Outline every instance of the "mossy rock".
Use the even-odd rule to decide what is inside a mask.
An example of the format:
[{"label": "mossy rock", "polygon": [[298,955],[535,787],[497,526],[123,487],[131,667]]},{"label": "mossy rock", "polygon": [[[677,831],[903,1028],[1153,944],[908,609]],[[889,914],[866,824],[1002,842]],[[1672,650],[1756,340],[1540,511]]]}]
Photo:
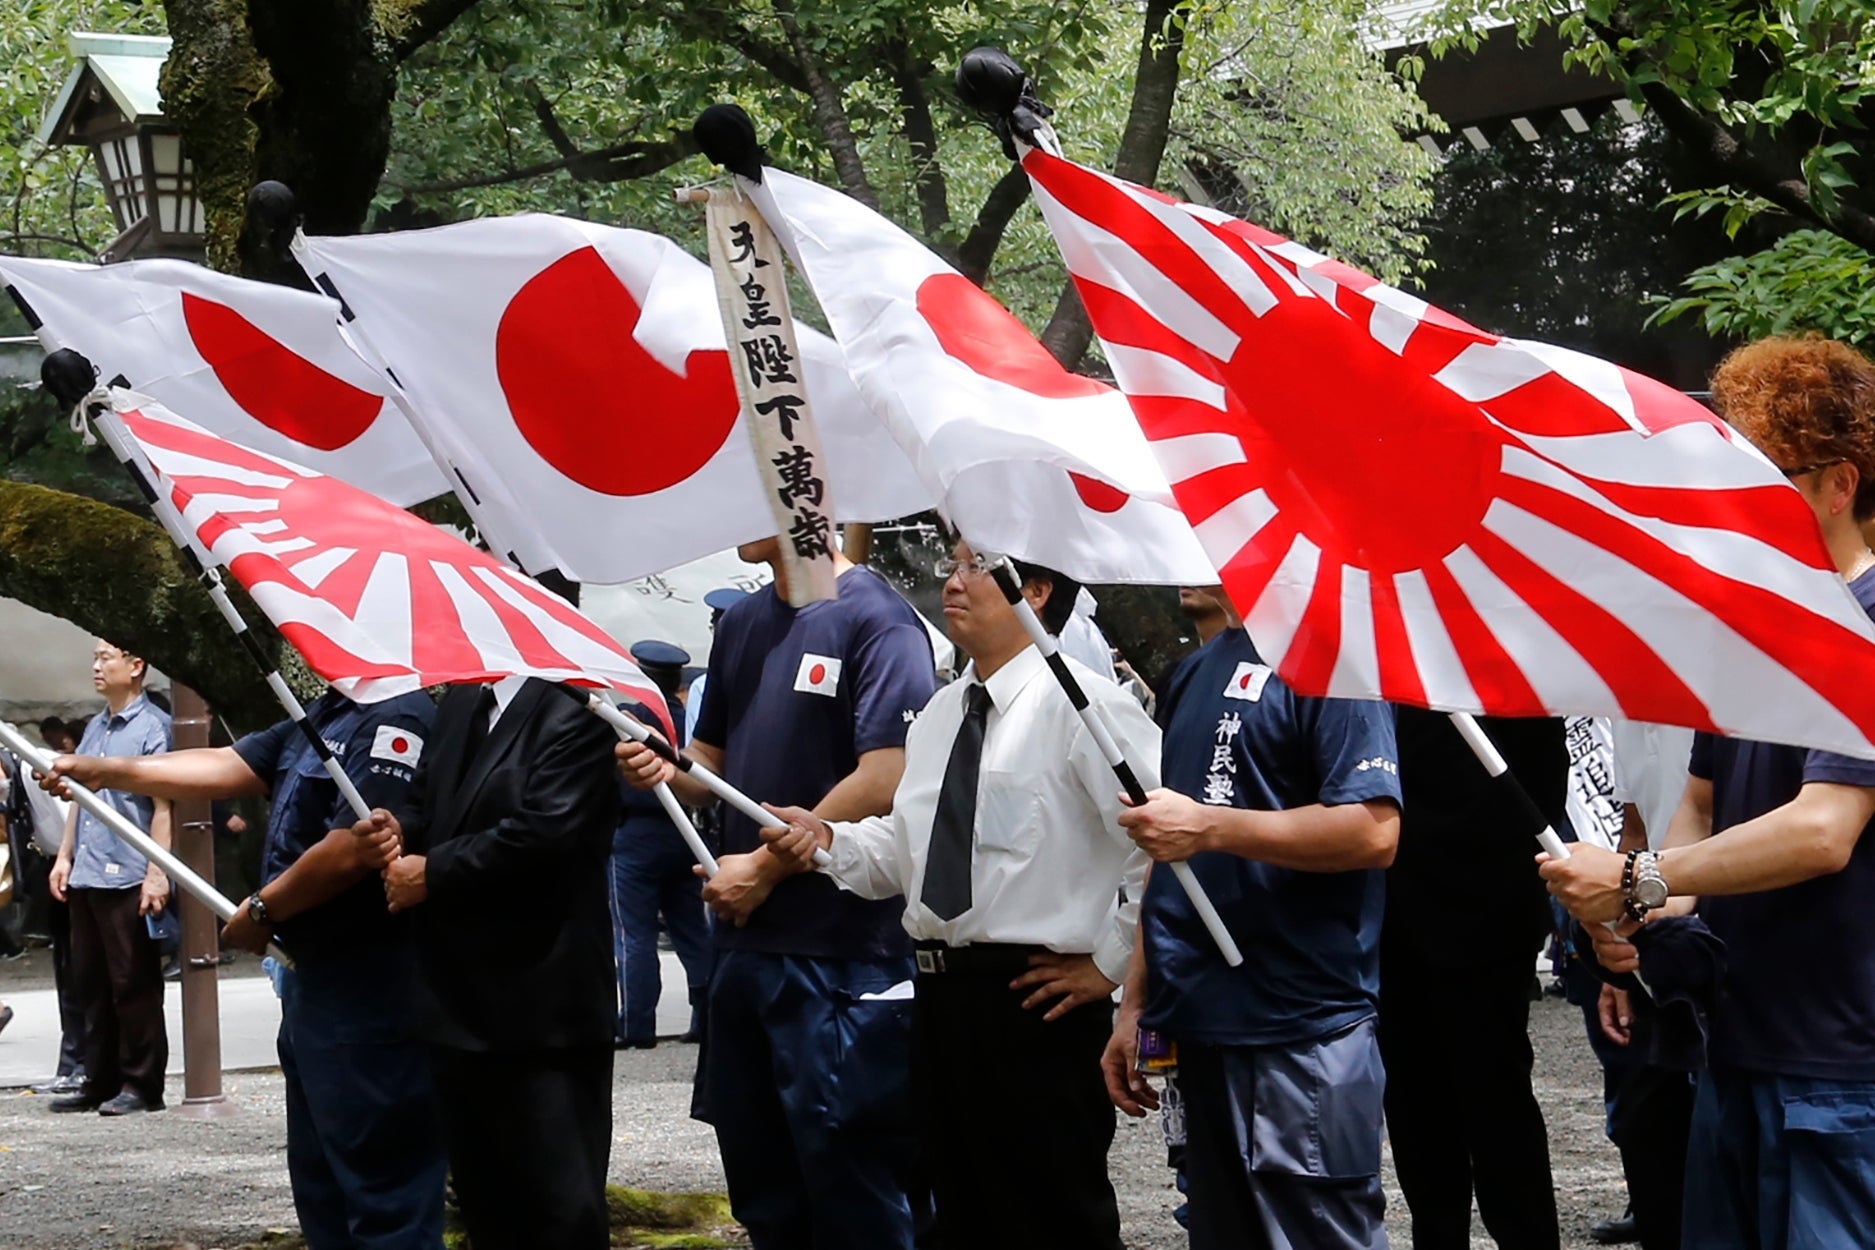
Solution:
[{"label": "mossy rock", "polygon": [[692,1230],[717,1227],[733,1222],[726,1196],[718,1194],[667,1194],[608,1184],[607,1197],[611,1224],[614,1229],[675,1230]]}]

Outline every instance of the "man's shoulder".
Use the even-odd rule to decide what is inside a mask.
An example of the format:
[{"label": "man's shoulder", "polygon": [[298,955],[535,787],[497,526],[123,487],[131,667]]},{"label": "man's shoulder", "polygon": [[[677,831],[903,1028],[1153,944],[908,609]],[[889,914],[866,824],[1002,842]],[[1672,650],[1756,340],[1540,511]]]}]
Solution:
[{"label": "man's shoulder", "polygon": [[409,722],[426,727],[435,721],[437,707],[426,691],[416,690],[374,703],[359,705],[362,715],[360,723],[361,729],[392,723]]},{"label": "man's shoulder", "polygon": [[905,624],[922,630],[921,618],[898,590],[881,575],[872,569],[861,566],[850,570],[839,579],[839,596],[834,602],[842,613],[851,619],[856,627],[878,630]]}]

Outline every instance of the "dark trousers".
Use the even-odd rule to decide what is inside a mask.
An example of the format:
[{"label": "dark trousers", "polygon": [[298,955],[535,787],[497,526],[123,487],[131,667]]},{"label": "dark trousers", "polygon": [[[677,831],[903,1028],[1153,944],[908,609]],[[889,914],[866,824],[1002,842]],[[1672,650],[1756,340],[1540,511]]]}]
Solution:
[{"label": "dark trousers", "polygon": [[1688,1073],[1651,1066],[1645,1058],[1649,1040],[1645,1021],[1636,1018],[1628,1046],[1618,1045],[1602,1031],[1599,1016],[1600,981],[1577,959],[1572,959],[1563,976],[1572,1000],[1582,1007],[1588,1040],[1603,1068],[1607,1135],[1620,1154],[1631,1209],[1643,1250],[1680,1250],[1682,1206],[1689,1125],[1695,1087]]},{"label": "dark trousers", "polygon": [[47,923],[52,942],[52,961],[61,1029],[60,1048],[56,1074],[61,1077],[84,1072],[84,1001],[79,993],[77,979],[71,967],[71,911],[69,903],[48,898]]},{"label": "dark trousers", "polygon": [[[1410,1213],[1414,1250],[1469,1250],[1473,1191],[1485,1229],[1503,1250],[1555,1250],[1559,1245],[1558,1221],[1545,1127],[1531,1084],[1534,1056],[1528,1032],[1529,990],[1534,959],[1517,953],[1515,941],[1499,943],[1513,954],[1485,965],[1429,968],[1417,952],[1383,942],[1379,1038],[1386,1069],[1386,1120],[1396,1171]],[[1470,934],[1467,939],[1490,944],[1495,935]]]},{"label": "dark trousers", "polygon": [[937,1246],[946,1250],[1120,1250],[1119,1216],[1106,1162],[1116,1124],[1098,1064],[1113,1027],[1111,1003],[1085,1004],[1052,1023],[1041,1020],[1046,1007],[1025,1011],[1020,1004],[1029,991],[1010,990],[1009,982],[1027,963],[1020,956],[1008,969],[922,974],[917,977],[912,1046],[913,1089],[921,1126],[921,1147],[936,1206]]},{"label": "dark trousers", "polygon": [[906,1000],[865,999],[911,977],[912,960],[835,960],[719,949],[711,981],[693,1115],[714,1125],[734,1215],[748,1232],[755,1250],[911,1250],[914,1235],[915,1143],[906,1052],[910,1012]]},{"label": "dark trousers", "polygon": [[140,889],[132,888],[113,890],[85,888],[68,890],[71,926],[71,972],[85,1020],[84,1067],[91,1092],[107,1099],[128,1088],[152,1102],[161,1102],[168,1054],[160,957],[139,909]]},{"label": "dark trousers", "polygon": [[610,864],[612,919],[621,1008],[615,1036],[622,1041],[653,1041],[656,1036],[656,1010],[662,987],[657,938],[660,914],[685,971],[693,1008],[699,1004],[708,983],[713,954],[699,878],[694,874],[695,860],[675,830],[662,821],[628,821],[615,834]]},{"label": "dark trousers", "polygon": [[604,1250],[611,1243],[605,1187],[612,1127],[612,1047],[608,1045],[487,1053],[433,1045],[431,1055],[439,1121],[463,1221],[475,1250]]},{"label": "dark trousers", "polygon": [[286,1094],[288,1168],[301,1229],[310,1250],[440,1250],[443,1238],[446,1161],[438,1126],[428,1050],[402,1028],[408,952],[372,950],[367,956],[339,959],[302,952],[297,968],[282,975],[282,1015],[278,1047]]}]

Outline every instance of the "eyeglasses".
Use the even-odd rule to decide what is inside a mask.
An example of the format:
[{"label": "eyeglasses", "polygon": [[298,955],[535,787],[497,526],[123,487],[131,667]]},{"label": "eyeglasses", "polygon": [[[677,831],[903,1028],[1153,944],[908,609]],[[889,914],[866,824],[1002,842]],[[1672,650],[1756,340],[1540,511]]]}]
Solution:
[{"label": "eyeglasses", "polygon": [[1834,460],[1796,467],[1780,468],[1780,472],[1788,479],[1819,471],[1846,462],[1845,458],[1839,458]]},{"label": "eyeglasses", "polygon": [[991,574],[1001,561],[1000,557],[987,556],[979,553],[966,560],[960,560],[950,557],[939,558],[933,565],[934,572],[942,579],[947,580],[955,573],[962,571],[968,576],[981,576]]}]

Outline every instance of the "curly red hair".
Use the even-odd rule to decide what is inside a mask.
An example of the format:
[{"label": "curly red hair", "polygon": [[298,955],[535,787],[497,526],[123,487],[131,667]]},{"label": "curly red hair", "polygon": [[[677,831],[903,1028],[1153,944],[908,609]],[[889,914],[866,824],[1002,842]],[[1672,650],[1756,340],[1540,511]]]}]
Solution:
[{"label": "curly red hair", "polygon": [[1853,513],[1859,521],[1875,515],[1875,364],[1855,349],[1840,342],[1813,335],[1800,338],[1770,337],[1736,348],[1723,359],[1711,377],[1712,400],[1717,411],[1774,462],[1786,468],[1846,461],[1860,472]]}]

